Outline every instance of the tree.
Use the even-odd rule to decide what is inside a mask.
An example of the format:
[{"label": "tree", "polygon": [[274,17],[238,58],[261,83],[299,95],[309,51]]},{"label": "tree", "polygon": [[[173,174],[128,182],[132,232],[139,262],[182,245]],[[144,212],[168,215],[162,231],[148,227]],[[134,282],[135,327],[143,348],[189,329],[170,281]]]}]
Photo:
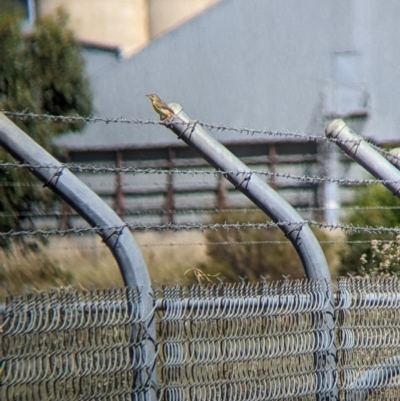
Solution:
[{"label": "tree", "polygon": [[[384,241],[394,240],[393,236],[389,235],[374,235],[373,241],[371,241],[371,235],[363,233],[351,233],[347,235],[347,240],[352,242],[347,245],[341,252],[340,258],[341,262],[338,273],[341,275],[350,274],[363,275],[374,274],[385,271],[390,272],[400,271],[398,263],[391,262],[389,267],[385,261],[396,243],[386,246]],[[359,209],[354,210],[348,219],[348,223],[358,226],[369,226],[398,227],[400,224],[400,214],[398,209],[400,206],[400,199],[392,194],[388,189],[381,185],[377,186],[370,186],[359,190],[355,198],[354,203]]]},{"label": "tree", "polygon": [[[67,27],[67,16],[60,10],[57,15],[45,17],[37,21],[29,34],[23,34],[21,20],[14,14],[0,14],[0,98],[0,110],[23,111],[41,114],[48,114],[69,116],[76,115],[90,115],[92,111],[92,96],[88,80],[85,74],[84,63],[80,47],[73,34]],[[54,198],[48,189],[43,189],[29,172],[18,169],[0,170],[0,182],[3,187],[0,199],[0,232],[32,226],[34,222],[28,217],[36,211],[51,208],[54,204]],[[81,130],[84,123],[47,121],[36,119],[13,119],[16,124],[42,146],[57,157],[62,154],[52,145],[52,139],[61,133]],[[0,159],[4,161],[13,161],[5,151],[0,151]],[[10,240],[2,240],[0,244],[3,248],[11,246]]]}]

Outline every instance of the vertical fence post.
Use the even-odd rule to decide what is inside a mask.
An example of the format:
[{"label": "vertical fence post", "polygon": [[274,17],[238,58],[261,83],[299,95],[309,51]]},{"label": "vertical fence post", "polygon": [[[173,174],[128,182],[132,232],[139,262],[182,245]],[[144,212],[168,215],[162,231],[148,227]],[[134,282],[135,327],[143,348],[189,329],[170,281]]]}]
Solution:
[{"label": "vertical fence post", "polygon": [[[315,215],[317,220],[325,220],[325,200],[326,202],[325,193],[325,183],[321,182],[316,184],[315,191],[315,205],[316,209]],[[326,161],[328,150],[327,144],[323,142],[324,143],[317,143],[316,150],[317,152],[316,156],[316,160],[318,167],[318,171],[319,175],[324,176],[328,174],[326,166]]]},{"label": "vertical fence post", "polygon": [[227,191],[225,179],[221,174],[218,178],[217,201],[217,208],[219,211],[223,210],[227,208]]},{"label": "vertical fence post", "polygon": [[[124,202],[123,179],[123,174],[121,171],[117,171],[116,174],[115,180],[116,200],[116,207],[117,215],[121,218],[123,218],[124,210]],[[118,168],[122,168],[123,166],[123,155],[121,150],[117,150],[116,153],[116,163]]]},{"label": "vertical fence post", "polygon": [[[175,206],[174,201],[174,174],[170,171],[166,178],[167,180],[167,186],[166,209],[166,223],[173,223],[174,219],[174,210]],[[175,153],[173,149],[169,147],[168,150],[168,169],[172,171],[175,167],[174,157],[175,159]]]},{"label": "vertical fence post", "polygon": [[[62,201],[61,210],[62,215],[61,218],[61,226],[60,224],[61,229],[68,229],[72,227],[71,222],[71,208],[66,202]],[[71,162],[71,158],[69,153],[68,151],[65,157],[66,162],[69,163]]]},{"label": "vertical fence post", "polygon": [[[141,292],[142,308],[142,315],[149,318],[148,339],[140,344],[133,344],[131,349],[136,358],[142,361],[143,365],[139,374],[134,373],[136,390],[145,392],[147,400],[156,401],[156,370],[153,365],[155,360],[155,325],[152,316],[154,302],[149,274],[139,248],[125,224],[106,203],[74,175],[5,116],[0,112],[0,145],[16,159],[33,167],[28,170],[42,181],[50,189],[58,195],[92,226],[101,237],[112,253],[119,267],[126,286],[138,286]],[[144,398],[133,394],[132,398]]]},{"label": "vertical fence post", "polygon": [[[330,182],[324,184],[324,198],[325,220],[329,223],[333,224],[337,224],[339,220],[339,207],[340,203],[339,190],[339,186],[337,182]],[[326,165],[327,175],[333,171],[338,172],[339,168],[339,156],[337,148],[333,148],[330,152],[326,152],[327,156],[325,161]]]},{"label": "vertical fence post", "polygon": [[277,189],[276,176],[276,148],[275,144],[270,144],[269,147],[269,154],[270,170],[273,175],[271,176],[270,187],[276,190]]},{"label": "vertical fence post", "polygon": [[170,121],[166,122],[166,126],[217,169],[240,191],[244,194],[269,216],[277,224],[294,246],[303,264],[307,278],[320,279],[327,300],[326,307],[322,314],[316,314],[314,323],[316,328],[315,339],[316,352],[314,356],[315,376],[315,389],[317,401],[329,401],[338,399],[336,360],[334,312],[334,300],[330,273],[325,257],[318,241],[307,224],[294,208],[256,174],[251,173],[250,169],[222,145],[210,136],[200,125],[197,121],[191,121],[178,104],[169,104],[175,113],[175,117]]}]

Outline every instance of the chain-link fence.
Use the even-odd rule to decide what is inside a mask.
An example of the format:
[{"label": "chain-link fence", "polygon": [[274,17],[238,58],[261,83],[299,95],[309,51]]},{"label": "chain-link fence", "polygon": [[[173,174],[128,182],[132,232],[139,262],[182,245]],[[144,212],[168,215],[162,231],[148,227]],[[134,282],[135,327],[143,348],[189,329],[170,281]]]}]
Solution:
[{"label": "chain-link fence", "polygon": [[2,377],[3,387],[2,400],[55,400],[130,399],[133,389],[137,397],[148,391],[147,379],[140,383],[140,377],[147,373],[143,360],[144,343],[148,337],[146,325],[142,315],[141,298],[139,292],[133,288],[102,291],[98,290],[81,292],[73,290],[65,290],[49,293],[32,294],[25,296],[10,296],[7,300],[3,328],[3,342],[4,364]]},{"label": "chain-link fence", "polygon": [[[400,393],[400,283],[397,278],[347,279],[339,279],[335,300],[335,325],[331,331],[338,350],[337,372],[318,371],[314,364],[315,352],[329,351],[329,342],[319,340],[326,334],[322,321],[328,300],[322,282],[309,280],[184,287],[180,286],[166,287],[154,292],[154,313],[144,317],[140,291],[134,288],[85,291],[68,290],[8,297],[4,316],[2,342],[3,351],[1,400],[142,400],[156,397],[162,400],[314,400],[316,392],[321,392],[318,379],[322,374],[334,378],[325,390],[329,391],[338,386],[340,400],[398,400]],[[153,344],[154,359],[147,363],[145,343]],[[156,319],[157,339],[151,338],[149,326]]]}]

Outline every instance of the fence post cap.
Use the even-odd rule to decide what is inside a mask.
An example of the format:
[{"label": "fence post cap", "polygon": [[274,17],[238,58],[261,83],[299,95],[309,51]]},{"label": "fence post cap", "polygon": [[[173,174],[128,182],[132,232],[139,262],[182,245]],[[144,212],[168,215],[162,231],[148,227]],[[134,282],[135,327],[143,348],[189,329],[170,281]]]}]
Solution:
[{"label": "fence post cap", "polygon": [[331,121],[326,128],[325,133],[326,137],[332,137],[336,138],[340,133],[346,126],[346,123],[341,119],[336,119],[332,121]]},{"label": "fence post cap", "polygon": [[175,113],[175,114],[179,114],[182,110],[183,112],[183,108],[180,104],[176,103],[170,103],[169,105]]}]

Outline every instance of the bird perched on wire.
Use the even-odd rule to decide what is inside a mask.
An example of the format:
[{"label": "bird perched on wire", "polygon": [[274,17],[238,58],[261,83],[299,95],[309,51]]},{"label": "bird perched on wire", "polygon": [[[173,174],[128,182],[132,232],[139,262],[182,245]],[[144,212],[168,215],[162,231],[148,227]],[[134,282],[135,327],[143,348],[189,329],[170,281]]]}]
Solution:
[{"label": "bird perched on wire", "polygon": [[150,95],[145,95],[151,100],[154,110],[160,115],[160,119],[164,122],[169,119],[175,116],[174,112],[164,101],[160,99],[158,95],[154,94],[148,94]]}]

